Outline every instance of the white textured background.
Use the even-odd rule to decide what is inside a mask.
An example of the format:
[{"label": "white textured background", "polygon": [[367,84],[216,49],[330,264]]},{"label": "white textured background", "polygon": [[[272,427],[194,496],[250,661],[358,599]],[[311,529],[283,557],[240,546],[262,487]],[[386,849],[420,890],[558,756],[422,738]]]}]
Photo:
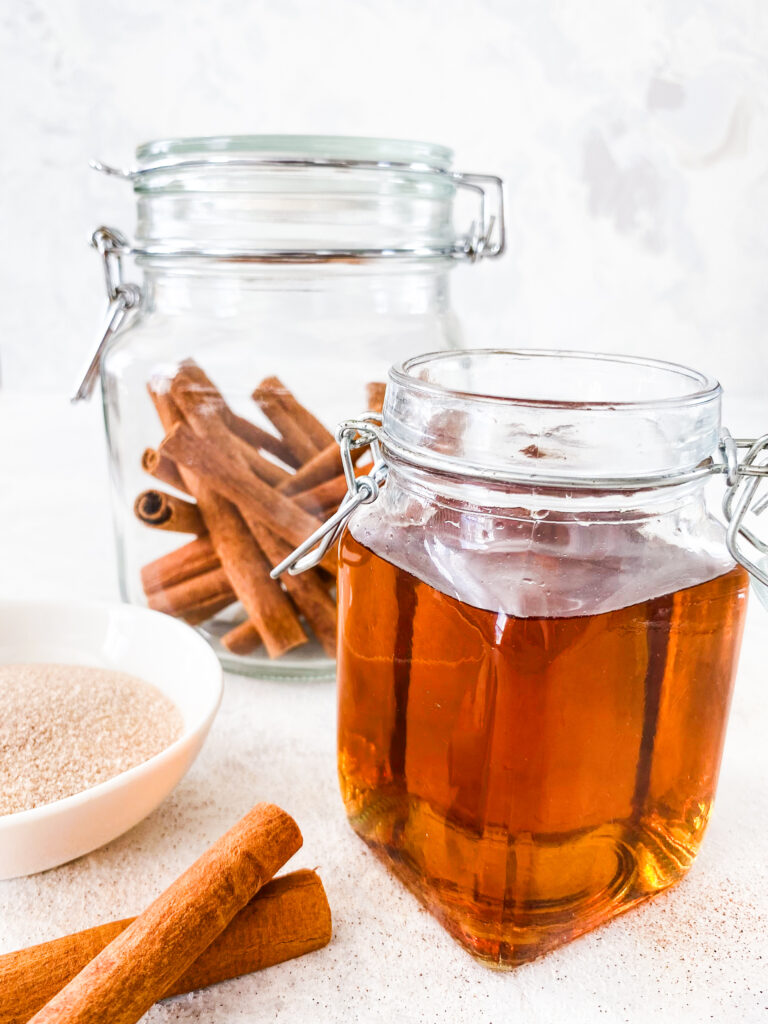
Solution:
[{"label": "white textured background", "polygon": [[768,387],[768,352],[763,331],[768,305],[768,5],[760,0],[437,0],[270,0],[131,0],[3,0],[0,4],[0,89],[2,106],[0,362],[5,389],[67,391],[89,346],[103,307],[101,272],[86,243],[92,229],[102,221],[133,230],[133,203],[128,185],[100,178],[86,168],[89,156],[129,164],[135,144],[153,137],[234,132],[326,132],[423,138],[454,146],[459,168],[501,173],[508,182],[510,253],[500,262],[456,271],[455,300],[470,342],[555,345],[653,353],[688,362],[720,377],[731,397],[758,395]]},{"label": "white textured background", "polygon": [[[768,4],[764,0],[151,0],[0,0],[0,368],[0,594],[115,596],[103,455],[96,405],[78,411],[32,390],[66,395],[90,345],[104,305],[100,270],[86,240],[103,221],[133,231],[133,200],[128,186],[88,172],[89,156],[127,165],[136,144],[152,137],[233,132],[329,132],[422,138],[454,146],[458,168],[501,173],[508,183],[510,252],[503,260],[455,272],[455,302],[470,342],[556,345],[651,353],[687,362],[719,376],[727,388],[726,415],[736,433],[768,429],[768,352],[763,331],[768,299]],[[307,833],[302,865],[320,864],[336,914],[334,943],[314,957],[154,1008],[151,1021],[403,1021],[499,1024],[508,1021],[756,1022],[765,1019],[766,899],[764,619],[754,601],[713,827],[689,881],[645,907],[509,977],[490,974],[467,959],[366,854],[343,823],[332,767],[333,688],[290,688],[228,680],[226,704],[200,761],[173,797],[135,831],[68,867],[1,887],[0,952],[123,913],[135,912],[256,798],[286,799]]]}]

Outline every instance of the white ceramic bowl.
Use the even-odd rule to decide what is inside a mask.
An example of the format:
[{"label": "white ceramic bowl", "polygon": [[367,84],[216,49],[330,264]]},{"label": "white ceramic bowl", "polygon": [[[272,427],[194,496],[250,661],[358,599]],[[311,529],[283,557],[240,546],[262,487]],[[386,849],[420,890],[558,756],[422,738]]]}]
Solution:
[{"label": "white ceramic bowl", "polygon": [[78,794],[29,810],[0,816],[0,879],[30,874],[57,866],[95,849],[128,830],[158,806],[180,781],[198,754],[217,711],[222,695],[222,672],[214,652],[192,628],[166,615],[129,605],[51,601],[4,601],[0,601],[0,663],[27,662],[70,663],[110,668],[130,673],[155,685],[177,705],[183,718],[183,733],[178,740],[148,761]]}]

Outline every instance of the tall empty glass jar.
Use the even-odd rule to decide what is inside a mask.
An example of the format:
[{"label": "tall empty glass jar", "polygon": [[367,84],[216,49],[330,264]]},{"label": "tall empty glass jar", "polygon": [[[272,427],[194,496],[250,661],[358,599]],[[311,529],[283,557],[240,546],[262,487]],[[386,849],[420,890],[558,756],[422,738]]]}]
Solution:
[{"label": "tall empty glass jar", "polygon": [[[230,668],[270,676],[329,675],[333,670],[335,635],[334,556],[308,577],[282,585],[268,579],[268,570],[337,504],[346,489],[332,431],[356,393],[360,405],[377,406],[388,366],[412,352],[460,346],[460,331],[449,301],[449,272],[459,260],[499,255],[503,249],[500,179],[452,173],[450,149],[425,143],[326,137],[252,136],[153,142],[137,149],[137,168],[128,172],[99,167],[132,181],[138,209],[135,245],[113,229],[99,229],[93,240],[104,256],[110,297],[109,328],[100,361],[105,418],[109,444],[121,581],[124,597],[187,619],[205,632]],[[136,286],[122,282],[121,256],[133,255],[143,278]],[[464,231],[453,223],[466,217]]]}]

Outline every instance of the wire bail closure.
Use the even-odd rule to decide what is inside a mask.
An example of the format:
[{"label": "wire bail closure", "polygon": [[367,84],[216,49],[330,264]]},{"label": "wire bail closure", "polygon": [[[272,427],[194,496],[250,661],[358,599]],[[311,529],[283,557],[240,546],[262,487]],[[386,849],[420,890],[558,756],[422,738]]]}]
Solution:
[{"label": "wire bail closure", "polygon": [[[380,485],[386,480],[388,470],[382,455],[378,437],[378,430],[381,420],[379,413],[365,413],[359,418],[342,422],[336,432],[348,491],[336,512],[315,531],[284,560],[269,573],[274,580],[287,571],[291,575],[297,575],[317,565],[340,534],[349,517],[360,505],[374,502],[379,494]],[[368,474],[356,477],[351,453],[370,446],[373,462]]]},{"label": "wire bail closure", "polygon": [[[757,502],[757,495],[761,482],[768,474],[768,434],[752,440],[732,438],[725,429],[719,446],[727,466],[726,473],[727,488],[723,501],[723,513],[728,523],[726,541],[730,555],[749,572],[758,585],[758,594],[762,602],[768,607],[768,565],[757,565],[745,552],[739,542],[744,540],[763,555],[768,555],[768,543],[756,535],[744,522],[748,512],[759,517],[768,507],[768,493]],[[748,449],[739,463],[737,455],[738,449]]]},{"label": "wire bail closure", "polygon": [[212,154],[206,159],[170,159],[145,167],[131,169],[117,168],[97,160],[90,160],[90,168],[106,175],[134,182],[161,171],[202,170],[213,167],[269,169],[336,169],[342,171],[400,172],[420,176],[436,176],[476,196],[478,209],[467,231],[450,245],[369,249],[307,249],[295,250],[257,249],[234,251],[207,248],[182,250],[153,245],[141,248],[130,247],[123,237],[124,252],[141,257],[194,257],[242,262],[303,262],[362,259],[431,258],[451,257],[475,262],[482,258],[497,258],[505,252],[506,244],[503,179],[495,175],[453,171],[426,163],[330,159],[242,157],[225,154]]},{"label": "wire bail closure", "polygon": [[122,271],[122,256],[129,248],[127,238],[117,229],[101,226],[92,234],[91,246],[96,249],[102,258],[108,303],[104,324],[94,353],[86,367],[76,391],[71,401],[75,403],[91,397],[99,375],[102,357],[108,343],[121,327],[129,311],[137,307],[141,300],[141,291],[137,285],[123,282]]},{"label": "wire bail closure", "polygon": [[[723,499],[723,512],[727,521],[726,544],[730,555],[749,572],[758,588],[760,599],[768,608],[768,559],[764,568],[757,564],[744,552],[740,542],[745,540],[763,555],[768,555],[768,542],[761,540],[744,522],[748,513],[758,516],[768,509],[768,494],[755,501],[761,483],[768,475],[768,433],[757,439],[735,439],[723,428],[718,448],[722,461],[714,461],[680,477],[681,483],[711,475],[724,475],[727,489]],[[272,578],[277,579],[285,572],[295,575],[314,567],[318,564],[341,533],[348,519],[359,506],[375,501],[387,476],[387,465],[381,449],[381,414],[367,413],[360,417],[342,422],[336,434],[348,487],[348,491],[336,512],[285,559],[271,571]],[[374,464],[366,476],[355,477],[352,452],[370,445]],[[622,480],[616,489],[626,491],[648,486],[648,482],[631,484]],[[563,485],[578,486],[578,482],[562,480]],[[747,454],[739,461],[738,452],[745,449]],[[665,485],[674,481],[664,478]]]}]

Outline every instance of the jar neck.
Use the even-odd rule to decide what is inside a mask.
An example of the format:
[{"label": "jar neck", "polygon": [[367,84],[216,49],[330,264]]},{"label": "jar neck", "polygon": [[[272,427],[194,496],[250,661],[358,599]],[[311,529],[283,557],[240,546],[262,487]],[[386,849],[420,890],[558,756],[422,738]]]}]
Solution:
[{"label": "jar neck", "polygon": [[519,520],[582,523],[638,522],[681,515],[694,519],[707,515],[705,496],[706,480],[699,480],[663,487],[648,487],[633,491],[579,490],[497,482],[474,477],[457,477],[429,471],[419,466],[389,460],[387,484],[382,493],[386,503],[398,505],[409,500],[455,510],[462,515],[477,512],[480,516]]},{"label": "jar neck", "polygon": [[389,315],[446,315],[450,309],[449,273],[454,261],[366,261],[356,264],[332,262],[316,264],[231,263],[190,257],[182,260],[143,260],[142,306],[145,311],[167,315],[205,315],[215,311],[217,316],[257,314],[281,301],[320,316],[331,312],[353,317],[358,312],[369,316],[372,310]]}]

